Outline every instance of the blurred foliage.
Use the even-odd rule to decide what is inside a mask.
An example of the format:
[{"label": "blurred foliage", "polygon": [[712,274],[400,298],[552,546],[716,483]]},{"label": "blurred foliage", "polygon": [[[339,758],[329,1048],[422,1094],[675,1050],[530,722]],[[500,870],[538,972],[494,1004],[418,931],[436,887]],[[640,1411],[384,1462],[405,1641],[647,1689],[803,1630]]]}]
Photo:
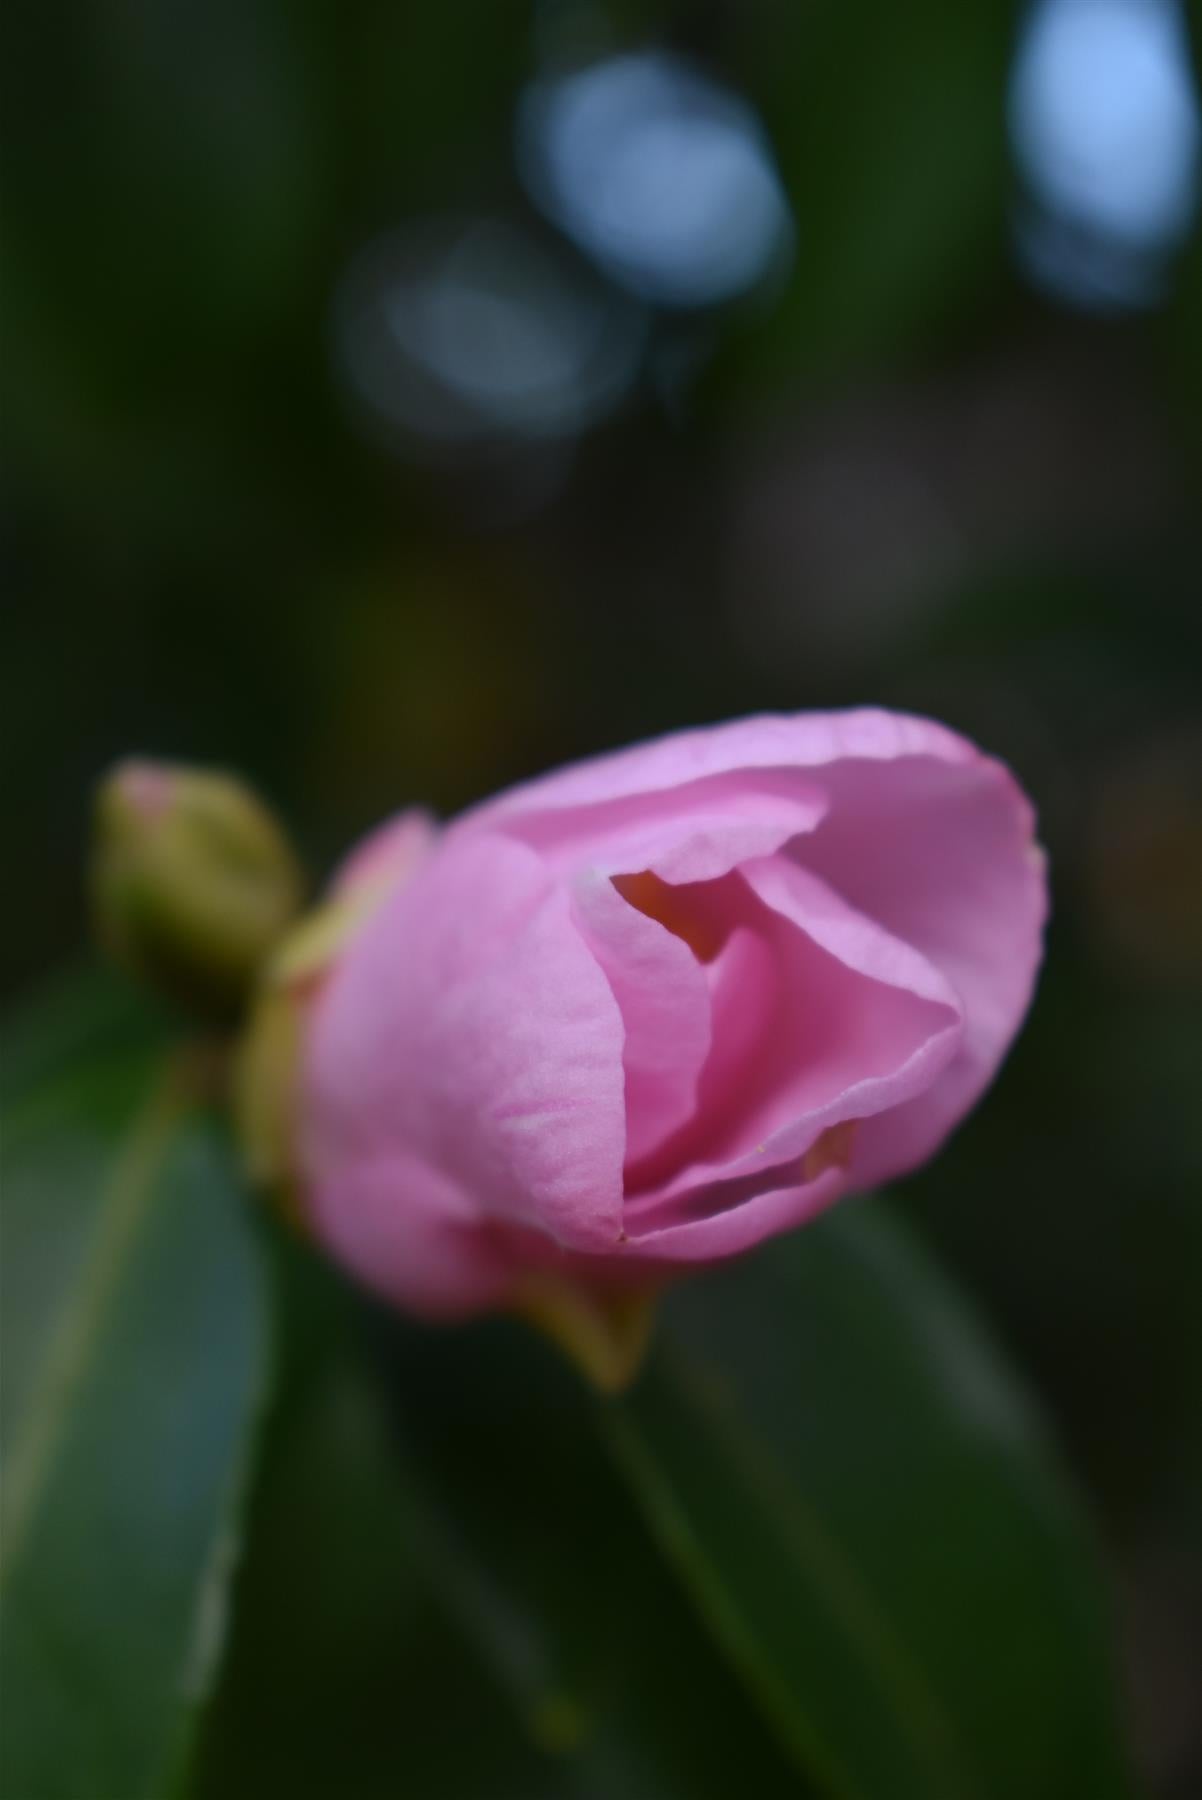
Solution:
[{"label": "blurred foliage", "polygon": [[5,1792],[85,1800],[102,1793],[163,1794],[178,1774],[222,1645],[227,1576],[268,1359],[264,1288],[229,1149],[195,1097],[204,1052],[187,1050],[167,1060],[145,1043],[131,1051],[127,1006],[98,1004],[97,983],[86,982],[73,1009],[60,989],[46,1013],[13,1027],[5,1097],[4,1257],[0,1269],[0,1418],[4,1447],[2,1556],[4,1720],[0,1764]]},{"label": "blurred foliage", "polygon": [[377,1354],[364,1362],[364,1337],[335,1282],[286,1245],[277,1265],[290,1351],[263,1449],[263,1466],[235,1597],[233,1644],[205,1733],[196,1798],[285,1791],[298,1796],[395,1794],[397,1780],[432,1800],[552,1795],[597,1800],[616,1791],[638,1798],[723,1794],[743,1770],[765,1797],[798,1793],[799,1782],[714,1654],[696,1632],[590,1434],[588,1399],[543,1348],[511,1329],[481,1333],[445,1335],[432,1359],[424,1335],[380,1322],[367,1335]]},{"label": "blurred foliage", "polygon": [[1060,1484],[1046,1441],[963,1306],[883,1209],[868,1201],[836,1211],[719,1280],[679,1292],[666,1307],[667,1352],[633,1391],[614,1424],[618,1449],[703,1608],[784,1732],[825,1775],[832,1790],[898,1796],[1045,1794],[1057,1800],[1127,1794],[1126,1757],[1113,1728],[1106,1610],[1098,1610],[1081,1521]]},{"label": "blurred foliage", "polygon": [[[755,709],[878,700],[935,712],[1010,759],[1040,805],[1057,894],[1047,974],[1031,1023],[997,1091],[939,1161],[907,1185],[903,1203],[975,1292],[1046,1403],[1104,1532],[1123,1614],[1133,1727],[1149,1784],[1163,1800],[1183,1800],[1202,1780],[1199,1513],[1202,1499],[1199,926],[1202,915],[1202,244],[1195,230],[1159,308],[1093,317],[1026,287],[1014,259],[1005,87],[1020,11],[1012,0],[841,8],[832,0],[625,0],[595,7],[503,0],[318,5],[315,0],[129,0],[79,7],[11,8],[0,69],[6,456],[2,522],[6,591],[0,679],[8,858],[0,984],[15,993],[73,951],[82,934],[81,849],[90,782],[119,753],[139,750],[240,766],[281,801],[319,870],[380,813],[417,797],[448,810],[546,763],[679,724]],[[541,234],[512,160],[511,119],[523,85],[558,58],[667,44],[737,87],[761,113],[796,222],[796,253],[787,280],[710,313],[650,315],[639,380],[614,416],[578,443],[509,443],[449,460],[404,454],[364,429],[335,344],[335,294],[362,246],[434,213],[503,216]],[[412,1667],[461,1666],[456,1624],[426,1628],[415,1600]],[[512,1785],[537,1792],[518,1744]]]}]

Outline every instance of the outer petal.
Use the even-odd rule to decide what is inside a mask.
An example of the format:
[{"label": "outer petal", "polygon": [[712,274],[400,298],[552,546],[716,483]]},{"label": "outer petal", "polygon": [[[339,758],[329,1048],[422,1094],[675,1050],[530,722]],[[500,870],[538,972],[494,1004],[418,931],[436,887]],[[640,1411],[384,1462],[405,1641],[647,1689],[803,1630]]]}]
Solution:
[{"label": "outer petal", "polygon": [[308,1216],[314,1230],[342,1264],[377,1293],[414,1312],[431,1318],[464,1316],[504,1304],[513,1276],[502,1240],[481,1219],[476,1205],[446,1175],[399,1149],[386,1157],[349,1159],[335,1174],[316,1184],[308,1201]]},{"label": "outer petal", "polygon": [[911,756],[932,756],[951,761],[977,761],[979,754],[969,743],[932,721],[871,708],[841,712],[765,715],[670,735],[617,752],[588,760],[511,789],[463,816],[456,829],[509,827],[520,819],[523,832],[535,827],[552,839],[556,831],[579,830],[578,810],[660,794],[737,771],[746,791],[757,789],[782,795],[804,791],[812,800],[815,787],[799,782],[799,771],[819,770],[850,757],[878,763]]},{"label": "outer petal", "polygon": [[407,879],[429,855],[439,835],[439,828],[433,816],[424,809],[414,807],[402,811],[372,831],[345,860],[336,873],[332,885],[333,892],[340,896],[368,886],[386,888]]},{"label": "outer petal", "polygon": [[831,810],[804,848],[803,860],[854,905],[918,951],[947,977],[964,1006],[965,1024],[963,1048],[928,1094],[863,1131],[858,1176],[863,1185],[900,1173],[927,1158],[988,1085],[1027,1011],[1040,961],[1047,899],[1045,858],[1034,841],[1033,809],[1003,765],[976,754],[945,760],[934,754],[876,767],[850,761],[826,772]]},{"label": "outer petal", "polygon": [[399,1154],[435,1173],[445,1190],[463,1194],[486,1216],[541,1229],[571,1248],[603,1249],[620,1238],[624,1131],[621,1018],[608,983],[571,919],[569,897],[534,852],[512,841],[483,834],[439,849],[361,930],[315,1005],[305,1074],[306,1168],[319,1186],[349,1167],[391,1162]]},{"label": "outer petal", "polygon": [[795,768],[726,769],[700,778],[577,804],[526,807],[520,798],[527,790],[519,789],[480,810],[466,814],[449,828],[457,835],[484,829],[502,831],[538,849],[550,865],[566,871],[582,866],[616,869],[651,869],[671,882],[709,880],[745,857],[763,856],[793,836],[811,831],[825,814],[826,802],[820,785]]}]

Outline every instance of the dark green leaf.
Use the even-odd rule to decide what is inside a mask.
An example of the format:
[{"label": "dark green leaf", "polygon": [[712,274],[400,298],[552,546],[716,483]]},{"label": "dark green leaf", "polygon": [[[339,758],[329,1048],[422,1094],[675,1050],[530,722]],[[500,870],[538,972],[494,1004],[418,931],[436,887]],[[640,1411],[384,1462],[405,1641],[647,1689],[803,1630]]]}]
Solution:
[{"label": "dark green leaf", "polygon": [[[191,1097],[189,1070],[181,1063],[117,1049],[10,1104],[6,1120],[4,1250],[0,1281],[3,1345],[0,1417],[5,1453],[0,1674],[4,1696],[1,1788],[21,1800],[146,1800],[167,1790],[219,1646],[244,1465],[264,1373],[266,1342],[264,1299],[255,1250],[226,1145]],[[45,1067],[59,1067],[55,1028],[47,1027]],[[102,1008],[92,1027],[103,1040]]]},{"label": "dark green leaf", "polygon": [[1085,1534],[1042,1434],[954,1295],[880,1208],[857,1202],[751,1261],[672,1297],[660,1348],[642,1383],[610,1412],[613,1444],[649,1519],[735,1663],[755,1688],[802,1764],[833,1794],[868,1800],[1103,1800],[1129,1792],[1117,1735],[1105,1645],[1106,1623]]},{"label": "dark green leaf", "polygon": [[191,1800],[397,1800],[568,1800],[558,1764],[526,1743],[502,1696],[434,1601],[415,1553],[412,1508],[384,1406],[365,1359],[356,1355],[354,1320],[328,1280],[295,1253],[283,1257],[283,1367],[275,1405],[265,1433],[242,1568],[236,1585],[230,1650],[202,1736]]},{"label": "dark green leaf", "polygon": [[44,985],[37,994],[6,1019],[0,1038],[0,1104],[7,1110],[32,1093],[72,1074],[85,1062],[93,1073],[96,1063],[131,1053],[145,1053],[150,1046],[163,1041],[163,1023],[156,1004],[105,965],[86,963]]},{"label": "dark green leaf", "polygon": [[416,1519],[427,1562],[447,1603],[483,1650],[538,1741],[558,1752],[581,1793],[649,1800],[719,1800],[741,1787],[763,1800],[798,1793],[797,1779],[712,1647],[608,1464],[596,1432],[594,1401],[554,1352],[520,1326],[503,1323],[452,1332],[411,1329],[397,1322],[385,1332],[409,1483],[422,1506]]}]

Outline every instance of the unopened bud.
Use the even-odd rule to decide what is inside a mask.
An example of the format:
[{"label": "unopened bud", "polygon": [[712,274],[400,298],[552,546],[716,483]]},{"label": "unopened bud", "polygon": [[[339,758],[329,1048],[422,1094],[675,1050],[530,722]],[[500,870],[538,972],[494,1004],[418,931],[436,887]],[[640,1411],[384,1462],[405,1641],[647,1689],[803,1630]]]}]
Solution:
[{"label": "unopened bud", "polygon": [[239,1013],[257,973],[300,906],[303,884],[300,868],[284,834],[264,804],[243,784],[227,774],[143,761],[125,761],[102,781],[97,797],[91,878],[98,930],[106,949],[128,969],[195,1013],[229,1020]]}]

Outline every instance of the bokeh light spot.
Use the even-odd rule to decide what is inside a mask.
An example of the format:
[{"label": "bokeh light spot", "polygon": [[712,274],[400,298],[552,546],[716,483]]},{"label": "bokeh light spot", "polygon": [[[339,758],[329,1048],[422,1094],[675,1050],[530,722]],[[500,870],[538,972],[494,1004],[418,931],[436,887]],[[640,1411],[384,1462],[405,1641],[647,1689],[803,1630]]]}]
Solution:
[{"label": "bokeh light spot", "polygon": [[635,378],[642,345],[642,319],[588,272],[507,220],[425,221],[372,244],[355,260],[342,285],[336,305],[336,356],[346,385],[377,426],[415,448],[447,451],[487,441],[571,439],[617,406]]},{"label": "bokeh light spot", "polygon": [[1031,14],[1017,53],[1010,90],[1010,131],[1030,200],[1018,230],[1019,252],[1030,274],[1042,285],[1077,304],[1100,308],[1151,305],[1162,295],[1166,262],[1189,229],[1198,196],[1199,106],[1191,74],[1184,24],[1176,0],[1040,0]]},{"label": "bokeh light spot", "polygon": [[614,279],[642,298],[667,306],[698,307],[725,301],[752,288],[786,260],[792,240],[791,217],[767,140],[751,107],[684,60],[656,51],[618,56],[532,86],[519,109],[518,157],[529,191],[548,216]]}]

